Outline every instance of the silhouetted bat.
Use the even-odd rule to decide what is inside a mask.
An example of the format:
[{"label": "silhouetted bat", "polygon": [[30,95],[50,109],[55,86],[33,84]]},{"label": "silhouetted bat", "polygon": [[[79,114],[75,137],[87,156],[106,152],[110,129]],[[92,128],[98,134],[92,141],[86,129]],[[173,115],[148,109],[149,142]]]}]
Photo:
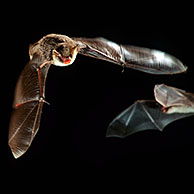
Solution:
[{"label": "silhouetted bat", "polygon": [[165,126],[174,121],[183,118],[194,115],[194,94],[186,92],[177,88],[172,87],[162,84],[160,85],[155,85],[154,92],[156,101],[152,100],[139,100],[135,102],[135,103],[125,110],[114,119],[110,124],[108,128],[106,136],[109,137],[118,137],[123,138],[127,136],[140,131],[153,129],[162,131]]},{"label": "silhouetted bat", "polygon": [[70,38],[63,35],[51,34],[44,37],[34,44],[30,46],[29,50],[30,60],[22,72],[17,83],[15,91],[15,96],[13,106],[13,112],[11,118],[9,130],[9,145],[15,158],[17,158],[24,154],[31,144],[33,139],[39,128],[41,114],[43,105],[45,102],[45,84],[48,70],[51,64],[58,66],[67,66],[73,63],[78,53],[95,58],[104,60],[126,67],[153,74],[173,74],[185,72],[187,68],[176,58],[170,55],[160,51],[137,47],[120,45],[102,38],[96,38],[92,39],[84,38]]}]

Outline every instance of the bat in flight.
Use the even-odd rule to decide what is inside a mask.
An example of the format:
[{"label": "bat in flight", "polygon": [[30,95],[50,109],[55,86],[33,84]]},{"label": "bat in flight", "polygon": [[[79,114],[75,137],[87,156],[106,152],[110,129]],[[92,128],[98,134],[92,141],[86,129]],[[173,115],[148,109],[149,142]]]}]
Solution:
[{"label": "bat in flight", "polygon": [[47,74],[51,64],[58,66],[67,66],[73,63],[78,53],[84,55],[111,62],[120,65],[120,66],[134,69],[148,73],[155,74],[175,74],[184,72],[188,69],[175,57],[160,51],[131,46],[120,45],[103,38],[70,38],[64,35],[50,34],[45,36],[37,42],[30,46],[29,50],[30,60],[25,67],[19,78],[16,86],[12,113],[10,121],[8,139],[8,143],[15,158],[17,158],[24,154],[30,146],[39,128],[43,104],[45,103],[45,85]]},{"label": "bat in flight", "polygon": [[153,130],[158,130],[162,131],[165,126],[176,120],[194,115],[194,93],[188,93],[180,89],[161,84],[162,85],[155,85],[154,92],[155,97],[155,101],[153,100],[139,100],[130,106],[115,118],[110,124],[107,130],[106,137],[118,137],[123,138],[140,131],[148,130],[152,129]]}]

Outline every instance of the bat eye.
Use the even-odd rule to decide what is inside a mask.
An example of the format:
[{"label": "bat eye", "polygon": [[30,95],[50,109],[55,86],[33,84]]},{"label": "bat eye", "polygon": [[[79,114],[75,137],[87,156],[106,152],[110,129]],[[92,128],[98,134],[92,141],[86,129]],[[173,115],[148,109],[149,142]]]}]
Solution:
[{"label": "bat eye", "polygon": [[55,50],[58,52],[63,56],[69,56],[70,54],[70,48],[67,46],[62,45],[60,46]]}]

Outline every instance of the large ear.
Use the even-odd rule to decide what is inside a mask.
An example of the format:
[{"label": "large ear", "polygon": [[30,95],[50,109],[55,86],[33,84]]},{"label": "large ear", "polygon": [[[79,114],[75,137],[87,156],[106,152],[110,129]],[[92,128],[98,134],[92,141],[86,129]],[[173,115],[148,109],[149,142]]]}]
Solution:
[{"label": "large ear", "polygon": [[29,52],[30,60],[32,60],[32,56],[33,57],[36,52],[37,54],[37,52],[39,48],[39,41],[33,44],[30,44],[29,47]]}]

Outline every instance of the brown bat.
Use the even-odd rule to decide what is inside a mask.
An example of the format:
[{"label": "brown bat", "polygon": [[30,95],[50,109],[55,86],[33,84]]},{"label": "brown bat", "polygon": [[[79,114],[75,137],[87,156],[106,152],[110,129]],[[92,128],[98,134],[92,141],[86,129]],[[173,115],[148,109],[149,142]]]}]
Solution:
[{"label": "brown bat", "polygon": [[188,93],[180,89],[168,86],[164,84],[159,85],[155,85],[154,92],[156,101],[152,100],[138,100],[132,105],[117,116],[110,124],[108,128],[106,136],[109,137],[118,137],[123,138],[137,132],[145,130],[150,130],[150,129],[163,131],[163,128],[173,121],[190,116],[194,115],[194,93]]},{"label": "brown bat", "polygon": [[47,74],[51,64],[58,66],[67,66],[72,64],[76,57],[77,53],[114,63],[124,67],[130,68],[149,73],[156,74],[175,74],[185,72],[187,68],[176,58],[170,55],[160,51],[131,46],[123,46],[102,38],[70,38],[63,35],[49,34],[30,46],[29,50],[30,60],[25,67],[20,76],[15,89],[15,96],[13,104],[13,110],[10,121],[8,141],[12,152],[15,158],[19,157],[27,151],[33,140],[39,128],[43,104],[45,103],[45,85]]}]

